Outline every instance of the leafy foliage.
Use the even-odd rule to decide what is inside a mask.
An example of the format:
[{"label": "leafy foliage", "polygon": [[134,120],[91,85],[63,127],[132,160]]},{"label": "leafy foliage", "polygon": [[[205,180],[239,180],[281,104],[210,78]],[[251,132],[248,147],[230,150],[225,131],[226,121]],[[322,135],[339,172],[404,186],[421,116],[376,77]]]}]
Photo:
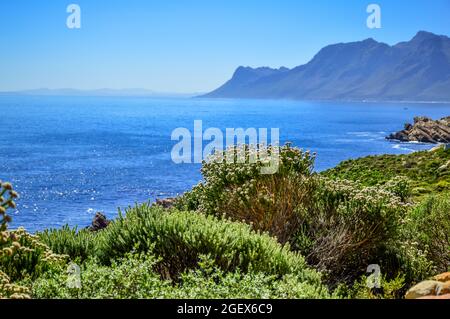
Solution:
[{"label": "leafy foliage", "polygon": [[[235,146],[222,152],[217,152],[204,162],[201,170],[205,181],[194,187],[192,191],[187,193],[179,199],[178,204],[179,209],[197,210],[205,213],[219,215],[221,214],[220,207],[230,197],[230,192],[234,192],[238,196],[243,199],[249,199],[251,192],[261,180],[270,179],[297,174],[309,176],[312,172],[315,154],[311,154],[292,147],[288,144],[281,147],[277,146],[270,146],[259,149],[245,145]],[[277,159],[277,171],[273,174],[264,174],[262,168],[267,167],[268,162],[267,158],[272,156]],[[231,157],[233,160],[226,160]]]},{"label": "leafy foliage", "polygon": [[404,277],[400,275],[390,280],[384,275],[380,275],[379,282],[380,286],[379,288],[373,287],[367,283],[373,283],[374,278],[369,278],[374,275],[367,276],[363,275],[359,280],[356,280],[352,285],[341,284],[334,290],[333,295],[334,298],[353,299],[397,299],[403,297],[404,288],[405,284]]},{"label": "leafy foliage", "polygon": [[[257,233],[251,230],[250,226],[196,213],[174,211],[168,212],[161,208],[144,204],[128,210],[126,216],[122,216],[109,225],[106,229],[93,235],[90,240],[95,244],[93,252],[103,264],[107,264],[112,260],[122,257],[132,250],[143,251],[152,250],[157,256],[162,258],[159,267],[161,275],[171,278],[175,278],[186,269],[194,267],[198,262],[200,255],[208,255],[216,261],[217,266],[226,271],[232,271],[239,269],[244,272],[254,271],[281,276],[285,274],[295,274],[307,281],[320,285],[320,276],[312,270],[308,269],[303,258],[298,254],[291,252],[287,246],[283,247],[267,234]],[[65,235],[53,238],[64,238],[64,242],[75,242],[66,240],[67,236],[79,236],[67,229]],[[55,248],[62,245],[54,243]]]},{"label": "leafy foliage", "polygon": [[29,298],[29,290],[25,287],[17,284],[14,282],[28,278],[36,278],[55,264],[64,262],[64,256],[55,255],[46,245],[42,244],[36,236],[31,235],[21,228],[14,231],[8,231],[8,224],[12,218],[7,214],[7,210],[16,206],[14,201],[19,195],[14,191],[10,183],[4,183],[0,182],[0,249],[0,297],[17,298]]},{"label": "leafy foliage", "polygon": [[[332,298],[399,298],[410,285],[435,273],[450,270],[450,196],[446,195],[448,172],[445,168],[450,153],[442,148],[408,155],[372,157],[343,163],[336,168],[320,174],[313,173],[314,155],[286,145],[282,147],[269,147],[268,154],[279,154],[278,170],[273,174],[263,174],[261,169],[270,164],[260,149],[247,146],[234,147],[211,157],[202,167],[204,181],[176,200],[177,209],[169,210],[147,204],[130,207],[106,228],[97,232],[66,228],[46,230],[33,236],[22,229],[11,231],[7,229],[10,218],[5,212],[15,206],[14,200],[17,196],[9,183],[1,183],[0,195],[0,297],[71,298],[326,298],[330,296],[322,280],[334,291]],[[367,289],[365,273],[368,264],[379,264],[383,273],[381,290]],[[81,265],[81,288],[68,287],[67,258]],[[411,201],[411,194],[423,200],[418,206]],[[223,161],[231,151],[233,162]],[[443,194],[426,197],[427,192]],[[238,161],[241,155],[246,161]]]},{"label": "leafy foliage", "polygon": [[398,231],[407,211],[407,205],[391,192],[381,188],[373,187],[362,187],[355,183],[347,181],[335,181],[319,177],[311,208],[309,207],[303,224],[298,233],[298,248],[306,258],[309,264],[326,273],[330,284],[353,281],[372,263],[381,264],[385,259],[389,259],[386,253],[386,248],[398,239]]},{"label": "leafy foliage", "polygon": [[90,256],[94,255],[95,243],[94,239],[95,235],[94,233],[86,229],[78,231],[76,227],[72,229],[67,225],[59,229],[53,229],[45,230],[38,235],[42,242],[49,246],[51,250],[60,254],[68,255],[73,260],[77,259],[80,262],[85,260]]},{"label": "leafy foliage", "polygon": [[408,222],[405,228],[405,235],[409,241],[414,243],[420,250],[424,252],[428,260],[433,264],[435,273],[450,271],[450,195],[448,194],[429,196],[419,205],[412,210],[408,216]]},{"label": "leafy foliage", "polygon": [[63,272],[49,274],[33,283],[33,297],[38,298],[324,298],[329,297],[325,290],[320,290],[292,275],[287,275],[280,278],[256,272],[244,273],[238,270],[231,272],[224,272],[221,268],[216,266],[213,260],[207,256],[201,256],[198,267],[182,273],[178,282],[162,279],[154,270],[157,266],[159,259],[150,253],[141,254],[129,253],[124,257],[112,262],[111,266],[104,266],[93,258],[84,263],[81,272],[81,289],[70,288],[66,285],[67,279],[67,274]]},{"label": "leafy foliage", "polygon": [[345,179],[354,181],[358,181],[364,185],[369,186],[381,185],[399,176],[407,177],[411,182],[412,192],[414,196],[419,198],[426,194],[435,193],[446,192],[450,191],[450,150],[443,147],[439,147],[429,151],[424,151],[403,155],[388,155],[372,156],[344,161],[334,168],[327,171],[323,172],[324,175],[334,179]]}]

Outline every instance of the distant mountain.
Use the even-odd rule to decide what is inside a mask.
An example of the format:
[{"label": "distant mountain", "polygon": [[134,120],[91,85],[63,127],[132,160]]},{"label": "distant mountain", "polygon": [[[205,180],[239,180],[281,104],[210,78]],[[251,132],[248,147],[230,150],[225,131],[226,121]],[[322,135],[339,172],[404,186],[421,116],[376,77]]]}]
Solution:
[{"label": "distant mountain", "polygon": [[67,88],[61,89],[54,89],[43,88],[37,89],[5,92],[0,92],[0,95],[23,95],[46,96],[117,96],[152,97],[191,97],[197,94],[170,93],[156,92],[151,90],[138,88],[124,89],[110,89],[106,88],[102,89],[84,90]]},{"label": "distant mountain", "polygon": [[340,100],[441,101],[450,101],[450,38],[423,31],[419,31],[414,38],[407,42],[402,42],[392,46],[369,39],[358,42],[334,44],[326,47],[319,51],[309,63],[291,69],[283,68],[279,69],[240,67],[236,70],[232,78],[221,87],[201,97],[214,98],[260,98],[283,99]]}]

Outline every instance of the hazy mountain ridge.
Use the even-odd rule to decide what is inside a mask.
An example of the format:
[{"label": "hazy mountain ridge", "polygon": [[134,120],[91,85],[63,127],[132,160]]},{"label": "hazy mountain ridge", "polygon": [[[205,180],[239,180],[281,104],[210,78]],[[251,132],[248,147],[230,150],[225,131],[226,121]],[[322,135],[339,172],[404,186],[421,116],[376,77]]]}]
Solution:
[{"label": "hazy mountain ridge", "polygon": [[229,81],[219,88],[203,96],[215,98],[270,98],[336,100],[382,100],[405,101],[450,101],[450,38],[433,34],[428,32],[420,31],[410,41],[402,42],[392,46],[369,39],[357,42],[333,44],[325,47],[318,52],[309,63],[291,69],[283,68],[278,69],[239,67]]},{"label": "hazy mountain ridge", "polygon": [[183,93],[161,92],[141,88],[119,89],[112,89],[108,88],[87,90],[68,88],[57,89],[42,88],[36,89],[14,91],[6,91],[0,92],[0,96],[5,95],[19,95],[42,96],[97,96],[128,97],[176,97],[192,97],[198,95],[194,93]]}]

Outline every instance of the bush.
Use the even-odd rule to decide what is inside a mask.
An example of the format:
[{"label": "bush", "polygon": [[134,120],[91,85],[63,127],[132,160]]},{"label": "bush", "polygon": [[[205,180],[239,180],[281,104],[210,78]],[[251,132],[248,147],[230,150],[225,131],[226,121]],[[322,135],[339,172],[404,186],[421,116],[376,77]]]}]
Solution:
[{"label": "bush", "polygon": [[407,239],[425,253],[428,260],[432,262],[436,273],[450,271],[450,194],[428,196],[424,201],[412,210],[408,217],[408,221],[405,227],[405,235]]},{"label": "bush", "polygon": [[13,231],[8,231],[8,224],[12,219],[7,213],[8,208],[15,208],[15,200],[19,195],[13,190],[11,183],[4,183],[0,182],[0,263],[0,298],[29,298],[29,293],[28,288],[17,284],[14,282],[26,279],[35,279],[41,274],[49,269],[56,264],[64,262],[65,257],[53,253],[45,244],[41,243],[37,237],[26,232],[23,228]]},{"label": "bush", "polygon": [[338,286],[333,293],[333,298],[346,299],[398,299],[403,297],[404,293],[404,285],[405,287],[404,277],[400,275],[390,280],[384,275],[380,275],[380,287],[376,288],[368,285],[368,282],[373,283],[373,278],[364,275],[349,286],[344,284]]},{"label": "bush", "polygon": [[449,190],[450,176],[448,166],[450,159],[450,149],[446,148],[442,146],[429,151],[420,151],[402,155],[386,155],[372,156],[344,161],[335,167],[320,174],[335,179],[345,179],[359,182],[366,186],[382,185],[399,176],[405,176],[414,190],[415,199],[422,199],[424,194],[432,192],[440,192]]},{"label": "bush", "polygon": [[[121,215],[104,230],[79,239],[80,234],[68,228],[64,228],[58,232],[42,233],[52,247],[61,247],[66,242],[75,247],[64,251],[68,253],[72,252],[72,258],[80,258],[85,255],[95,256],[98,263],[107,266],[131,251],[144,252],[151,251],[160,259],[156,269],[163,278],[174,280],[178,280],[181,273],[189,269],[193,269],[197,267],[200,256],[207,255],[214,261],[218,268],[227,273],[239,270],[243,273],[257,272],[280,277],[291,274],[300,280],[317,287],[318,291],[323,289],[320,276],[317,272],[308,268],[302,256],[291,251],[288,246],[282,246],[274,239],[263,233],[252,231],[249,225],[229,221],[193,212],[167,211],[160,207],[145,204],[128,209],[125,216]],[[89,247],[89,249],[77,249],[80,247]],[[85,239],[86,243],[81,244]]]},{"label": "bush", "polygon": [[209,255],[223,271],[232,271],[239,269],[244,272],[252,271],[281,276],[285,274],[294,274],[303,280],[320,285],[320,277],[315,271],[308,269],[303,258],[298,254],[291,252],[287,246],[283,247],[277,241],[265,234],[257,233],[251,230],[250,226],[196,213],[174,211],[169,213],[163,209],[144,204],[129,210],[125,217],[120,217],[107,228],[99,234],[98,257],[103,261],[122,256],[134,248],[140,251],[145,251],[152,247],[155,254],[163,259],[160,265],[161,273],[173,278],[186,269],[196,267],[200,255]]},{"label": "bush", "polygon": [[[183,196],[178,203],[199,211],[249,223],[255,230],[267,232],[281,243],[289,243],[306,257],[309,264],[328,275],[328,283],[332,286],[340,282],[350,282],[358,278],[370,263],[385,263],[387,267],[393,267],[396,271],[400,269],[397,263],[394,267],[390,259],[398,259],[388,246],[398,244],[400,226],[408,208],[407,202],[411,193],[410,181],[403,177],[397,177],[371,187],[366,187],[357,182],[349,182],[341,180],[332,180],[312,173],[314,157],[308,153],[286,145],[280,149],[280,170],[272,175],[259,174],[260,162],[245,164],[230,164],[223,161],[224,154],[217,155],[204,165],[202,171],[206,181]],[[248,148],[241,147],[237,150],[244,152],[248,159],[250,152]]]},{"label": "bush", "polygon": [[267,276],[262,273],[243,273],[238,270],[234,272],[225,272],[215,265],[213,260],[206,256],[201,256],[197,269],[184,271],[177,282],[161,279],[158,273],[154,271],[159,260],[150,253],[142,254],[130,253],[114,262],[108,267],[100,264],[94,259],[89,260],[81,267],[81,285],[80,289],[67,287],[68,276],[65,272],[51,273],[33,283],[33,297],[38,298],[181,298],[222,298],[325,298],[329,295],[324,291],[319,291],[313,286],[299,280],[296,276],[288,275],[279,279],[275,276]]},{"label": "bush", "polygon": [[[178,207],[194,210],[217,216],[224,216],[236,221],[243,221],[253,225],[254,229],[266,232],[277,238],[279,242],[284,244],[290,240],[300,224],[301,212],[306,203],[312,196],[308,178],[312,173],[315,154],[304,152],[287,144],[282,147],[268,147],[268,154],[278,154],[278,170],[273,174],[263,174],[261,169],[265,164],[264,160],[265,150],[256,150],[246,145],[234,147],[223,152],[217,153],[203,164],[202,171],[205,181],[183,196],[178,201]],[[246,161],[242,163],[238,162],[237,154],[243,154]],[[235,156],[232,163],[224,160],[230,153]],[[251,158],[257,159],[251,162]]]},{"label": "bush", "polygon": [[50,272],[43,276],[32,284],[32,297],[37,298],[105,298],[109,299],[114,298],[118,299],[125,298],[158,298],[164,288],[170,288],[170,283],[167,281],[161,281],[159,275],[152,270],[157,260],[153,255],[138,255],[134,256],[130,254],[126,256],[116,261],[112,261],[111,265],[107,266],[99,264],[95,258],[89,258],[81,267],[80,278],[75,278],[75,281],[79,279],[81,284],[79,288],[68,285],[72,275],[62,269],[56,272]]},{"label": "bush", "polygon": [[94,233],[86,229],[79,231],[75,228],[72,229],[67,225],[59,229],[55,229],[45,230],[38,234],[43,243],[49,246],[52,251],[59,254],[67,255],[73,260],[77,259],[80,263],[89,257],[95,255],[95,246]]},{"label": "bush", "polygon": [[350,282],[356,279],[366,268],[370,264],[381,264],[386,258],[386,247],[399,238],[399,228],[407,210],[407,205],[389,191],[375,187],[361,187],[357,184],[347,181],[334,181],[324,178],[320,178],[312,201],[313,205],[308,210],[304,224],[299,230],[297,247],[304,255],[310,265],[328,274],[328,280],[332,285],[341,282]]},{"label": "bush", "polygon": [[[289,176],[293,174],[309,176],[312,172],[315,154],[311,154],[292,147],[288,144],[281,147],[275,146],[270,146],[266,148],[258,149],[253,148],[247,145],[236,146],[222,152],[217,152],[204,163],[201,169],[204,181],[188,192],[178,200],[178,207],[182,209],[197,210],[208,214],[221,215],[220,207],[228,198],[232,190],[239,192],[239,196],[245,198],[250,196],[250,190],[255,187],[255,183],[259,180],[269,179],[275,177]],[[278,170],[273,174],[263,174],[261,169],[267,165],[266,154],[278,156]],[[245,161],[241,162],[237,156],[242,154]],[[224,159],[235,157],[233,162]]]},{"label": "bush", "polygon": [[[226,217],[251,224],[254,229],[267,232],[278,240],[282,244],[290,242],[304,220],[307,213],[307,208],[312,205],[311,201],[314,195],[313,195],[315,184],[313,179],[301,175],[283,176],[272,175],[264,178],[256,179],[250,184],[237,187],[230,187],[227,192],[227,198],[218,206],[218,210],[223,213]],[[244,194],[243,188],[247,189]]]}]

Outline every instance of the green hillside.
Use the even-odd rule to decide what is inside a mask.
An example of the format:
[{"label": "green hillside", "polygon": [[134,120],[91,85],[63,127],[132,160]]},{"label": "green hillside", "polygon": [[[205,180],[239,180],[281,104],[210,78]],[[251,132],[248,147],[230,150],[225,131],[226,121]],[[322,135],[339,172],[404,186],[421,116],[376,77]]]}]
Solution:
[{"label": "green hillside", "polygon": [[337,166],[322,173],[325,176],[336,179],[345,179],[354,181],[358,181],[365,186],[372,186],[385,183],[396,176],[404,176],[411,180],[413,193],[416,197],[431,193],[449,192],[450,188],[450,149],[441,146],[428,151],[422,151],[404,155],[386,155],[372,156],[351,160],[344,161]]}]

